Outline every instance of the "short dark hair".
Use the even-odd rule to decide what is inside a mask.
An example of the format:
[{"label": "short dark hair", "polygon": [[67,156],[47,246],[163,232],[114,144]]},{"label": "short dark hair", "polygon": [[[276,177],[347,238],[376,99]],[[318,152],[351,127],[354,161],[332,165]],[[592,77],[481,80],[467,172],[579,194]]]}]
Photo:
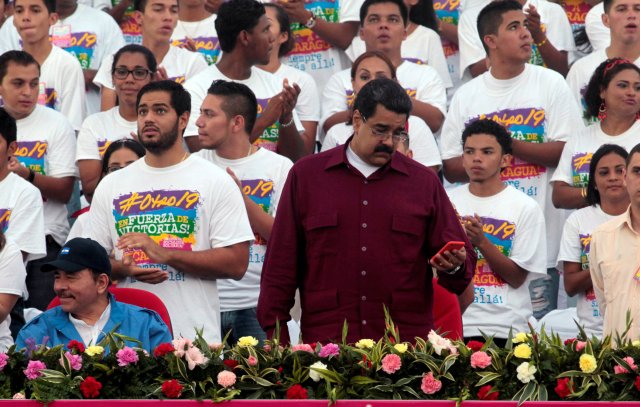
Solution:
[{"label": "short dark hair", "polygon": [[274,9],[276,12],[276,18],[280,27],[280,34],[287,33],[288,39],[285,43],[281,44],[278,53],[278,57],[281,58],[288,54],[294,48],[295,44],[295,38],[291,28],[290,20],[286,12],[279,5],[272,3],[263,3],[264,7],[268,7]]},{"label": "short dark hair", "polygon": [[136,104],[136,108],[139,107],[141,98],[144,94],[152,92],[161,91],[169,93],[171,97],[170,98],[171,107],[176,111],[178,117],[186,112],[190,112],[191,108],[191,100],[189,92],[185,90],[182,85],[170,80],[159,81],[151,82],[144,86],[138,93]]},{"label": "short dark hair", "polygon": [[108,163],[110,158],[113,153],[117,151],[125,148],[130,150],[136,154],[140,158],[146,155],[146,151],[142,145],[137,141],[133,139],[120,139],[110,143],[103,156],[102,165],[102,172],[107,174],[108,168]]},{"label": "short dark hair", "polygon": [[38,62],[28,53],[24,51],[18,50],[12,50],[4,53],[0,56],[0,81],[1,83],[7,73],[9,64],[12,62],[20,66],[26,67],[33,64],[37,66],[40,75],[40,66]]},{"label": "short dark hair", "polygon": [[7,112],[4,108],[0,107],[0,135],[6,140],[7,146],[11,143],[16,141],[17,137],[17,128],[15,119]]},{"label": "short dark hair", "polygon": [[432,0],[418,0],[418,3],[409,9],[409,20],[414,23],[420,25],[424,26],[433,30],[439,33],[438,25],[438,20],[434,9]]},{"label": "short dark hair", "polygon": [[243,31],[250,31],[257,25],[259,20],[265,13],[264,5],[256,0],[231,0],[221,4],[215,23],[215,26],[221,50],[224,52],[231,52],[235,48],[238,35]]},{"label": "short dark hair", "polygon": [[382,60],[386,63],[390,70],[392,79],[396,79],[396,71],[395,67],[389,57],[382,52],[377,50],[375,51],[368,51],[362,54],[357,58],[355,60],[352,65],[350,75],[351,73],[351,79],[354,80],[356,76],[357,70],[362,61],[369,58],[378,58]]},{"label": "short dark hair", "polygon": [[[43,3],[47,10],[49,14],[56,12],[56,0],[42,0]],[[5,5],[9,3],[9,2],[10,1],[6,0],[4,1]],[[16,0],[13,1],[15,7]]]},{"label": "short dark hair", "polygon": [[604,102],[600,95],[601,91],[607,88],[614,77],[623,70],[633,70],[640,74],[640,68],[630,61],[620,58],[611,58],[601,63],[596,69],[590,79],[585,92],[584,99],[586,109],[585,116],[588,119],[597,118],[601,104]]},{"label": "short dark hair", "polygon": [[208,94],[213,95],[220,96],[224,98],[221,108],[229,118],[239,115],[243,116],[245,121],[245,131],[250,135],[252,131],[257,117],[257,102],[256,97],[250,88],[245,85],[240,83],[222,80],[215,80],[208,89]]},{"label": "short dark hair", "polygon": [[399,114],[406,114],[408,118],[412,109],[412,101],[403,88],[395,80],[384,78],[379,78],[371,81],[364,85],[356,97],[354,104],[354,111],[356,110],[366,119],[372,117],[375,113],[378,105],[382,105],[386,109]]},{"label": "short dark hair", "polygon": [[615,0],[603,0],[603,3],[604,13],[606,13],[608,14],[611,7],[614,1]]},{"label": "short dark hair", "polygon": [[141,45],[135,44],[129,44],[119,49],[114,55],[112,64],[111,69],[111,73],[113,74],[120,58],[124,53],[137,53],[141,54],[145,57],[147,64],[148,69],[154,74],[157,70],[157,62],[152,52],[147,48]]},{"label": "short dark hair", "polygon": [[522,11],[522,5],[515,0],[496,0],[488,3],[479,13],[477,20],[477,28],[479,36],[486,53],[488,54],[489,50],[484,41],[485,35],[497,34],[499,26],[502,24],[503,20],[502,16],[509,11]]},{"label": "short dark hair", "polygon": [[622,146],[611,144],[604,144],[599,147],[593,155],[590,162],[589,175],[586,198],[588,204],[593,206],[601,203],[601,198],[599,192],[596,187],[595,180],[596,167],[601,159],[605,156],[611,154],[616,154],[623,158],[626,164],[629,154]]},{"label": "short dark hair", "polygon": [[360,16],[359,14],[360,21],[360,25],[363,26],[370,7],[375,4],[392,3],[398,6],[403,23],[406,27],[408,19],[408,10],[406,6],[402,0],[365,0],[360,9]]},{"label": "short dark hair", "polygon": [[635,154],[640,153],[640,143],[636,145],[630,150],[626,160],[626,167],[628,167],[629,166],[632,159],[632,156]]},{"label": "short dark hair", "polygon": [[467,124],[462,134],[462,141],[463,147],[468,138],[474,135],[483,134],[494,136],[501,147],[502,151],[502,154],[512,154],[512,144],[513,144],[511,136],[508,130],[500,124],[490,119],[478,119]]}]

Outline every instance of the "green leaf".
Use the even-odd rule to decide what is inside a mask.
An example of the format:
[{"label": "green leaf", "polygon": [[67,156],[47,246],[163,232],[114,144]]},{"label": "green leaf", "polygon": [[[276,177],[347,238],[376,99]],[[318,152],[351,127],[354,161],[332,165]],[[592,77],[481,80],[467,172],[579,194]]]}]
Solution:
[{"label": "green leaf", "polygon": [[499,378],[502,376],[500,373],[492,372],[477,372],[477,373],[481,378],[476,385],[476,387],[479,387]]}]

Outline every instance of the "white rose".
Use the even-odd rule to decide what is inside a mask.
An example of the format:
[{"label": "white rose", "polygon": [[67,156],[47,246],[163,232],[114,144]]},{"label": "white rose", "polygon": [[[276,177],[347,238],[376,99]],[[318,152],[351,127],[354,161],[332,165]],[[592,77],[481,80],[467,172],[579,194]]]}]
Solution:
[{"label": "white rose", "polygon": [[452,348],[452,344],[451,341],[438,335],[435,331],[431,330],[428,335],[428,339],[437,355],[441,355],[442,350],[446,349],[448,350]]},{"label": "white rose", "polygon": [[319,361],[317,362],[316,362],[310,366],[309,377],[315,382],[319,382],[322,378],[322,376],[316,371],[310,368],[325,369],[327,369],[327,365]]},{"label": "white rose", "polygon": [[523,383],[528,383],[535,378],[534,376],[537,371],[536,367],[534,365],[530,365],[529,362],[522,362],[517,368],[517,378]]}]

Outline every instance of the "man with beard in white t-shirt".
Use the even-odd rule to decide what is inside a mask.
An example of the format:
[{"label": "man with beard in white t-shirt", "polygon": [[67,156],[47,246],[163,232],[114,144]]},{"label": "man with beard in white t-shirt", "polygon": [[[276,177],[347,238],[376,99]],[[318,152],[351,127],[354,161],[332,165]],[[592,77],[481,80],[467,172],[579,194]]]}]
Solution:
[{"label": "man with beard in white t-shirt", "polygon": [[76,146],[75,133],[69,121],[60,113],[54,110],[37,104],[39,85],[39,65],[32,56],[23,51],[8,51],[0,56],[0,94],[4,101],[4,108],[16,120],[17,130],[17,148],[9,163],[9,169],[38,188],[44,202],[44,230],[47,256],[43,259],[30,261],[27,266],[27,285],[30,297],[25,305],[44,310],[54,296],[52,277],[43,276],[38,270],[42,262],[46,262],[55,257],[66,238],[69,231],[66,204],[70,199],[77,171],[73,158]]},{"label": "man with beard in white t-shirt", "polygon": [[223,335],[230,331],[229,343],[236,343],[241,336],[252,336],[264,341],[267,337],[257,321],[256,310],[260,288],[260,279],[265,254],[281,192],[290,169],[294,163],[285,157],[250,143],[250,134],[257,115],[257,102],[254,94],[246,85],[217,79],[210,87],[201,107],[201,113],[196,123],[198,127],[198,135],[202,149],[197,154],[225,170],[234,177],[244,196],[244,201],[255,238],[250,247],[248,269],[244,277],[238,281],[228,279],[218,280],[221,314],[221,331]]},{"label": "man with beard in white t-shirt", "polygon": [[167,80],[150,83],[140,90],[137,103],[139,140],[147,151],[145,157],[104,178],[96,189],[89,214],[92,223],[91,238],[99,242],[109,252],[115,249],[112,275],[120,281],[120,286],[144,289],[154,293],[164,302],[170,314],[174,337],[194,338],[194,328],[204,329],[203,335],[208,343],[221,341],[218,296],[216,278],[242,279],[247,269],[249,254],[249,242],[254,239],[240,191],[230,176],[211,163],[184,150],[182,135],[189,119],[190,97],[180,84]]},{"label": "man with beard in white t-shirt", "polygon": [[[445,176],[449,182],[465,182],[468,178],[462,166],[462,145],[460,139],[465,124],[479,118],[489,118],[507,127],[513,138],[513,163],[502,172],[503,180],[536,200],[546,216],[547,264],[551,275],[557,277],[555,266],[564,217],[563,211],[554,208],[551,202],[550,174],[557,165],[565,143],[571,134],[583,127],[578,106],[562,76],[550,69],[528,64],[531,54],[532,37],[526,26],[527,18],[518,2],[511,0],[497,0],[486,6],[480,13],[478,20],[479,31],[491,63],[489,71],[463,85],[454,96],[441,133],[441,150]],[[539,319],[547,312],[554,308],[557,301],[557,278],[552,286],[550,279],[540,279],[531,285],[534,295],[534,316]],[[547,290],[535,285],[544,283],[553,287],[548,299],[537,298]]]}]

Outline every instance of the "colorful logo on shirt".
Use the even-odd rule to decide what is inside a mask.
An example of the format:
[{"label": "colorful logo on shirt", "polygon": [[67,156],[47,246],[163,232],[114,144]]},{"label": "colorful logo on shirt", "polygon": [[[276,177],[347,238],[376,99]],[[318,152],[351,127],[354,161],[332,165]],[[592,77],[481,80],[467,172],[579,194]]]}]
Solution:
[{"label": "colorful logo on shirt", "polygon": [[98,150],[99,153],[101,158],[103,157],[106,151],[110,145],[111,143],[112,142],[106,139],[101,139],[103,140],[97,140],[97,144]]},{"label": "colorful logo on shirt", "polygon": [[[277,119],[276,122],[267,127],[263,132],[259,139],[254,142],[255,145],[265,148],[271,151],[276,152],[277,148],[277,144],[279,137],[279,132],[280,124]],[[266,108],[270,99],[257,99],[258,108],[257,112],[257,116],[260,117],[262,113]]]},{"label": "colorful logo on shirt", "polygon": [[[502,254],[508,257],[510,256],[514,237],[516,230],[516,225],[509,221],[487,217],[481,217],[483,224],[483,230],[486,236],[492,244],[498,248]],[[502,287],[507,283],[492,271],[489,265],[478,249],[476,247],[476,252],[478,256],[474,278],[474,284],[477,286],[483,286]]]},{"label": "colorful logo on shirt", "polygon": [[70,46],[63,48],[77,59],[78,59],[83,70],[90,69],[93,55],[96,44],[97,37],[95,33],[87,32],[75,32],[71,34]]},{"label": "colorful logo on shirt", "polygon": [[48,145],[46,141],[18,141],[18,147],[16,150],[15,155],[18,160],[22,164],[39,174],[46,175],[45,168],[45,158],[47,151]]},{"label": "colorful logo on shirt", "polygon": [[437,18],[442,21],[451,24],[458,25],[460,0],[433,0],[433,7],[436,13]]},{"label": "colorful logo on shirt", "polygon": [[590,251],[591,235],[589,234],[579,234],[580,245],[581,247],[580,261],[582,270],[589,270],[589,260],[588,256]]},{"label": "colorful logo on shirt", "polygon": [[39,91],[38,99],[37,103],[44,106],[51,108],[55,110],[57,102],[58,102],[57,97],[57,91],[53,88],[49,88],[42,82]]},{"label": "colorful logo on shirt", "polygon": [[577,153],[572,158],[572,179],[574,187],[586,187],[588,183],[589,177],[590,164],[593,154],[594,153]]},{"label": "colorful logo on shirt", "polygon": [[0,231],[2,231],[2,233],[6,233],[8,229],[10,219],[11,215],[11,210],[7,208],[0,208]]},{"label": "colorful logo on shirt", "polygon": [[[355,100],[355,94],[353,90],[354,89],[347,88],[345,91],[347,105],[350,107],[352,106]],[[415,98],[417,94],[417,89],[405,88],[405,90],[407,94],[410,98]]]},{"label": "colorful logo on shirt", "polygon": [[585,24],[586,16],[591,7],[588,3],[583,0],[565,0],[560,3],[563,7],[574,32],[578,29],[582,28]]},{"label": "colorful logo on shirt", "polygon": [[140,25],[136,21],[133,17],[132,14],[127,11],[120,25],[121,30],[126,44],[133,44],[142,45],[142,34]]},{"label": "colorful logo on shirt", "polygon": [[[262,208],[265,213],[270,213],[272,199],[274,191],[274,184],[272,180],[255,179],[241,180],[243,194],[251,199],[255,203]],[[266,239],[265,239],[257,233],[255,233],[255,238],[254,245],[266,245]]]},{"label": "colorful logo on shirt", "polygon": [[[298,23],[290,24],[295,38],[295,45],[289,56],[288,65],[292,66],[303,71],[311,71],[332,68],[335,64],[334,58],[325,56],[322,52],[332,49],[331,45],[311,30],[303,25]],[[329,22],[339,22],[339,5],[337,0],[325,0],[323,1],[315,1],[305,4],[305,8],[313,12],[318,19],[322,19]]]},{"label": "colorful logo on shirt", "polygon": [[[217,37],[197,37],[193,38],[195,45],[196,51],[202,54],[205,58],[208,64],[212,65],[216,63],[220,54],[221,50],[219,46],[219,41]],[[185,44],[185,39],[176,39],[172,41],[171,45],[178,47]]]},{"label": "colorful logo on shirt", "polygon": [[180,75],[182,76],[171,77],[167,79],[175,82],[179,84],[183,84],[185,81],[185,77],[184,75]]},{"label": "colorful logo on shirt", "polygon": [[[195,243],[195,226],[197,219],[197,210],[200,205],[200,195],[197,191],[183,190],[159,190],[155,191],[134,192],[120,196],[113,200],[113,211],[116,231],[119,236],[132,232],[144,233],[161,247],[178,250],[191,251]],[[152,260],[141,250],[136,249],[128,253],[138,265],[153,264]]]}]

